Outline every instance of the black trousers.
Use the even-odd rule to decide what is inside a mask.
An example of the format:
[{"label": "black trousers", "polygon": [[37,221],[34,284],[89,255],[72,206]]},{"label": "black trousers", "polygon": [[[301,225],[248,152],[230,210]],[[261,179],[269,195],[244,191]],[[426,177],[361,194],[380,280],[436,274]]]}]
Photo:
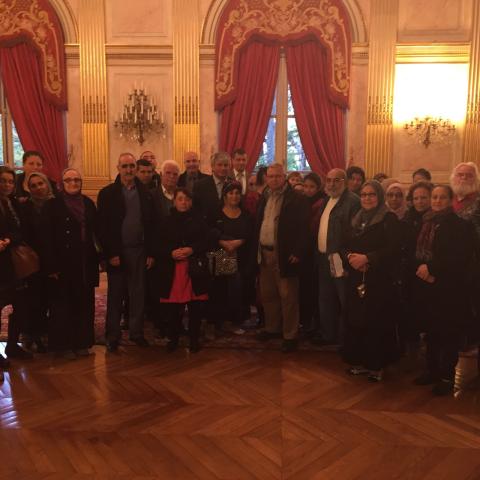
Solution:
[{"label": "black trousers", "polygon": [[462,335],[455,332],[428,332],[425,339],[426,345],[426,354],[427,370],[434,378],[453,381],[455,380],[456,366],[458,361],[460,348],[462,341]]},{"label": "black trousers", "polygon": [[38,339],[40,336],[48,331],[48,315],[49,307],[48,278],[40,273],[37,273],[28,278],[28,291],[29,305],[28,320],[23,333],[34,339]]},{"label": "black trousers", "polygon": [[[175,303],[163,303],[162,306],[163,312],[167,321],[167,333],[171,342],[178,343],[180,333],[182,329],[181,323],[185,304]],[[187,303],[188,313],[189,316],[188,331],[191,344],[199,341],[200,334],[201,319],[203,310],[202,307],[204,302],[200,301],[192,301]]]},{"label": "black trousers", "polygon": [[49,350],[54,351],[79,350],[91,347],[94,343],[94,326],[95,302],[94,287],[84,286],[65,280],[55,280],[51,279],[49,286],[51,300],[51,304],[49,328]]}]

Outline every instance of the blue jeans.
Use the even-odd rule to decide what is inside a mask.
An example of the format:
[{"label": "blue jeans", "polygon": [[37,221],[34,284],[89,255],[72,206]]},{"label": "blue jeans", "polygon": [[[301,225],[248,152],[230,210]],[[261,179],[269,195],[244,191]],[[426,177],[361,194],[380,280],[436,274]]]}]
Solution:
[{"label": "blue jeans", "polygon": [[346,300],[346,277],[335,278],[331,276],[330,269],[330,263],[327,255],[317,251],[317,258],[319,281],[319,316],[320,332],[324,341],[330,343],[343,345],[347,303]]},{"label": "blue jeans", "polygon": [[120,267],[110,267],[107,273],[108,279],[106,326],[106,339],[108,343],[115,341],[119,341],[121,337],[120,323],[122,311],[122,302],[128,293],[129,305],[129,335],[131,340],[136,340],[143,337],[143,323],[145,296],[146,258],[145,252],[143,247],[125,248],[123,251],[120,258],[121,263]]}]

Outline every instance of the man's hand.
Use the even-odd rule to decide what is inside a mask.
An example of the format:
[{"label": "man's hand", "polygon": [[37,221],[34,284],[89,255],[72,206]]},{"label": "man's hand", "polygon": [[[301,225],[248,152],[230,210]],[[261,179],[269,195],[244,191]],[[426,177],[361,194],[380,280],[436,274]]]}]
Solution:
[{"label": "man's hand", "polygon": [[146,269],[148,270],[152,268],[154,266],[155,260],[153,257],[147,257],[146,260]]},{"label": "man's hand", "polygon": [[365,271],[368,264],[368,257],[363,254],[353,253],[348,256],[349,265],[350,264],[353,269],[364,272]]},{"label": "man's hand", "polygon": [[10,243],[10,239],[8,238],[3,238],[5,239],[0,239],[0,252],[4,251],[8,246]]},{"label": "man's hand", "polygon": [[[417,277],[425,281],[428,281],[428,278],[431,276],[427,266],[426,264],[422,264],[417,268],[416,275]],[[432,283],[434,282],[430,282],[428,283]]]},{"label": "man's hand", "polygon": [[114,256],[109,259],[109,264],[114,267],[119,267],[120,265],[120,257],[118,256]]},{"label": "man's hand", "polygon": [[57,272],[55,273],[49,274],[48,277],[55,280],[59,280],[59,273]]}]

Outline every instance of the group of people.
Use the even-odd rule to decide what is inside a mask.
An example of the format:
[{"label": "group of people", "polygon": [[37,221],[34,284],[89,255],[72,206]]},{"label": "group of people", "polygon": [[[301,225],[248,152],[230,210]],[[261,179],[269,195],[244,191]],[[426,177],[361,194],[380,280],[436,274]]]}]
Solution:
[{"label": "group of people", "polygon": [[[362,168],[332,169],[323,180],[317,173],[286,173],[282,164],[268,165],[249,176],[246,151],[237,148],[231,156],[223,151],[211,155],[211,176],[201,172],[198,154],[186,152],[184,174],[173,160],[164,161],[158,174],[153,152],[144,152],[138,161],[130,152],[119,155],[116,181],[99,191],[97,205],[82,193],[82,175],[75,169],[64,170],[59,187],[42,173],[43,159],[39,152],[24,153],[24,173],[18,176],[9,168],[0,166],[0,307],[12,303],[5,354],[10,358],[30,358],[32,349],[40,353],[47,349],[42,340],[48,332],[48,350],[70,359],[87,354],[94,341],[94,288],[98,284],[100,264],[106,271],[108,280],[106,323],[106,350],[117,353],[120,342],[122,317],[128,319],[129,339],[142,348],[149,345],[144,335],[144,318],[151,318],[160,336],[167,337],[167,352],[174,352],[183,333],[188,334],[191,353],[200,350],[201,320],[205,317],[216,335],[222,335],[227,320],[237,334],[242,334],[255,304],[261,328],[257,336],[259,342],[281,337],[283,353],[296,350],[300,331],[311,343],[338,350],[349,366],[349,375],[366,375],[371,382],[381,381],[385,367],[419,348],[422,336],[426,344],[426,369],[414,382],[419,385],[432,384],[435,395],[452,392],[459,349],[477,340],[480,234],[480,190],[477,167],[470,163],[459,164],[452,173],[450,185],[433,185],[428,170],[416,170],[409,188],[381,173],[367,181]],[[18,255],[26,245],[40,258],[38,268],[28,275],[18,275]],[[188,311],[188,329],[183,328],[184,312]],[[26,341],[19,346],[20,333]],[[1,358],[4,368],[9,360]]]}]

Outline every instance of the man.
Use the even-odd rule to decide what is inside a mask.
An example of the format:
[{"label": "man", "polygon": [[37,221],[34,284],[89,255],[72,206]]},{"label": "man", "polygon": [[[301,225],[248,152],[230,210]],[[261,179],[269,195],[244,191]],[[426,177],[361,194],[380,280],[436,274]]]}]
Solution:
[{"label": "man", "polygon": [[184,159],[185,171],[179,176],[178,183],[178,187],[185,187],[193,192],[195,183],[201,179],[209,177],[209,175],[205,174],[200,171],[200,164],[198,154],[191,151],[184,154]]},{"label": "man", "polygon": [[109,352],[116,352],[121,338],[120,322],[122,310],[122,303],[128,292],[129,306],[129,321],[130,339],[140,347],[149,346],[143,335],[143,321],[145,294],[145,272],[153,266],[154,233],[152,200],[148,191],[136,177],[136,164],[134,156],[130,153],[122,153],[119,157],[117,168],[119,174],[114,183],[103,188],[98,195],[99,237],[107,263],[108,286],[107,299],[106,332],[107,348]]},{"label": "man", "polygon": [[155,188],[153,181],[154,169],[152,164],[147,160],[143,159],[139,159],[136,163],[137,167],[137,171],[136,176],[145,187],[149,189]]},{"label": "man", "polygon": [[352,218],[360,207],[360,201],[358,196],[346,187],[347,173],[343,170],[336,168],[328,172],[326,179],[325,190],[328,197],[319,211],[316,223],[318,227],[317,250],[317,257],[319,277],[319,301],[320,335],[316,338],[317,342],[326,345],[341,345],[343,341],[343,333],[346,310],[346,286],[345,267],[348,261],[343,255],[351,225]]},{"label": "man", "polygon": [[141,154],[140,158],[141,160],[145,160],[149,162],[152,166],[153,167],[152,188],[157,188],[160,183],[160,176],[156,171],[157,167],[157,163],[156,156],[152,151],[145,151]]},{"label": "man", "polygon": [[424,168],[420,168],[416,170],[415,170],[412,175],[412,179],[413,183],[418,183],[416,182],[423,181],[430,182],[432,181],[432,177],[430,172]]},{"label": "man", "polygon": [[256,231],[257,250],[260,263],[260,288],[265,315],[265,330],[260,333],[258,337],[261,342],[281,333],[283,337],[282,351],[286,353],[296,350],[299,321],[298,284],[299,264],[307,249],[308,235],[309,207],[305,197],[296,193],[287,182],[284,168],[282,164],[271,164],[267,170],[267,188],[259,203]]},{"label": "man", "polygon": [[357,166],[352,166],[347,169],[346,173],[347,179],[347,189],[359,196],[361,187],[365,181],[365,173],[363,169]]},{"label": "man", "polygon": [[155,209],[157,219],[162,219],[170,214],[170,210],[173,205],[173,198],[179,177],[179,171],[180,169],[178,163],[173,160],[167,160],[162,164],[161,171],[161,183],[159,187],[151,192]]},{"label": "man", "polygon": [[220,213],[222,202],[222,190],[224,185],[228,178],[231,162],[230,156],[225,152],[216,152],[211,158],[212,175],[202,179],[195,183],[194,192],[194,206],[202,215],[210,227],[214,227]]},{"label": "man", "polygon": [[239,182],[242,186],[242,194],[245,194],[247,191],[248,182],[246,169],[247,161],[247,155],[244,149],[238,148],[234,150],[232,158],[232,165],[233,169],[232,173],[232,177]]}]

